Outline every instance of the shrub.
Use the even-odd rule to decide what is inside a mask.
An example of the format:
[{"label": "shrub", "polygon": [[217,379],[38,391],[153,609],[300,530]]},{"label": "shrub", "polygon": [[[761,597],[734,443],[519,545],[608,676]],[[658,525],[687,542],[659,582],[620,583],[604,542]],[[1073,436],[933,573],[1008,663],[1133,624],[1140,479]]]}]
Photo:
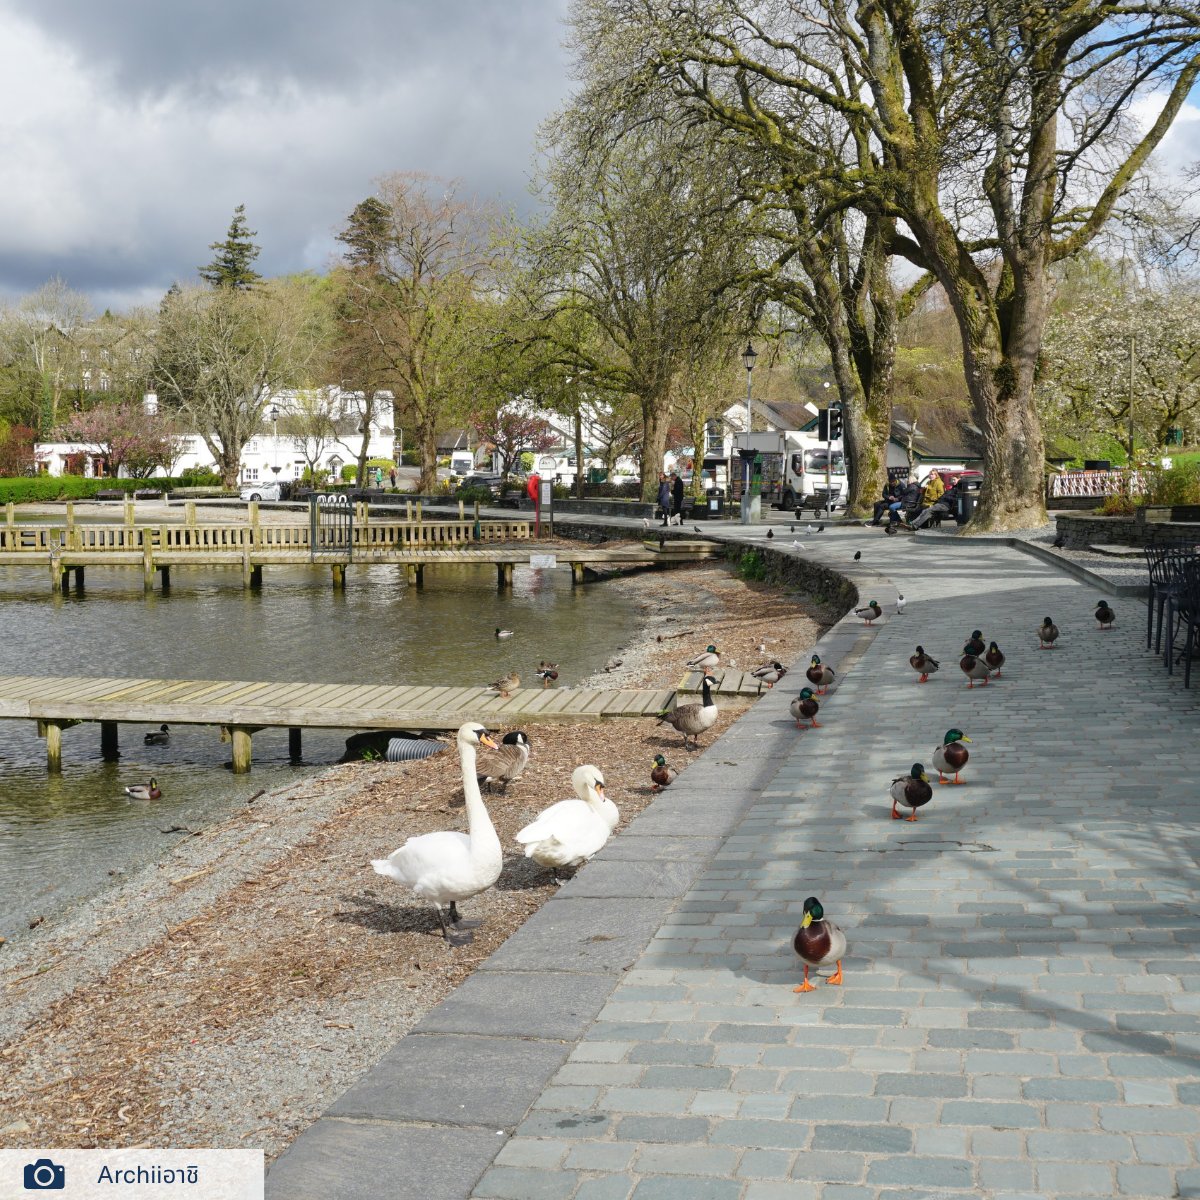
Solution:
[{"label": "shrub", "polygon": [[1173,462],[1169,468],[1153,467],[1147,470],[1147,486],[1143,503],[1154,505],[1179,506],[1200,504],[1200,461]]},{"label": "shrub", "polygon": [[459,488],[454,494],[454,498],[462,500],[469,504],[477,502],[485,505],[493,503],[495,499],[490,489],[486,487],[471,486],[473,487]]},{"label": "shrub", "polygon": [[1126,516],[1133,515],[1137,507],[1137,499],[1123,494],[1113,494],[1105,498],[1102,504],[1095,511],[1101,515],[1108,516]]},{"label": "shrub", "polygon": [[756,550],[747,550],[742,554],[737,566],[738,573],[742,579],[751,582],[762,581],[767,576],[767,568],[765,558]]},{"label": "shrub", "polygon": [[218,487],[222,486],[221,476],[210,468],[206,467],[194,467],[183,470],[180,479],[180,485],[190,487]]},{"label": "shrub", "polygon": [[[419,450],[404,450],[401,454],[401,463],[406,466],[417,467],[421,466],[421,455]],[[446,459],[445,465],[449,466],[449,459]]]}]

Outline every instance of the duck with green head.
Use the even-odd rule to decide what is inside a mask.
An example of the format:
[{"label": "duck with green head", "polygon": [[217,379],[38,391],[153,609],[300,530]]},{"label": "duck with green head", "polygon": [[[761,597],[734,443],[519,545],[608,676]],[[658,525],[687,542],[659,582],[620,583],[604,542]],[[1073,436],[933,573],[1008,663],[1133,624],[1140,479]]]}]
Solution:
[{"label": "duck with green head", "polygon": [[870,624],[875,620],[882,616],[882,609],[876,600],[872,600],[864,607],[855,610],[855,615],[862,619],[866,624]]},{"label": "duck with green head", "polygon": [[[939,774],[939,784],[952,782],[957,785],[960,781],[958,775],[969,759],[969,753],[962,743],[969,743],[971,739],[957,729],[950,729],[945,733],[943,745],[936,746],[932,754],[932,761]],[[952,781],[945,779],[943,775],[954,772],[954,777]]]},{"label": "duck with green head", "polygon": [[814,653],[811,659],[811,665],[806,671],[806,678],[815,686],[818,695],[825,695],[829,685],[834,679],[834,673],[833,669],[822,663],[820,657]]},{"label": "duck with green head", "polygon": [[815,698],[812,689],[806,687],[791,701],[790,711],[795,720],[797,729],[806,729],[810,727],[801,724],[802,718],[811,722],[811,728],[820,728],[820,724],[815,720],[819,709],[819,704]]},{"label": "duck with green head", "polygon": [[653,791],[657,791],[670,785],[677,776],[677,771],[669,766],[664,756],[660,753],[655,756],[651,775]]},{"label": "duck with green head", "polygon": [[686,663],[688,667],[701,670],[715,670],[720,664],[720,655],[715,645],[709,644],[704,652],[691,659]]},{"label": "duck with green head", "polygon": [[976,657],[982,657],[986,650],[986,644],[983,639],[981,631],[977,629],[971,633],[964,649],[964,653],[968,653]]},{"label": "duck with green head", "polygon": [[826,919],[821,901],[815,897],[809,897],[804,901],[802,922],[793,940],[793,948],[804,964],[804,981],[793,989],[796,993],[816,991],[814,984],[809,982],[809,970],[831,962],[836,962],[836,972],[825,981],[830,985],[843,985],[842,963],[847,947],[847,941],[844,931],[835,923]]},{"label": "duck with green head", "polygon": [[911,809],[911,815],[906,819],[912,822],[918,821],[916,809],[928,803],[932,796],[932,789],[922,764],[914,763],[908,775],[894,778],[889,789],[892,800],[892,820],[903,819],[897,810],[897,804]]},{"label": "duck with green head", "polygon": [[930,674],[937,672],[940,666],[939,662],[926,652],[923,646],[918,645],[915,652],[909,659],[910,666],[918,673],[918,683],[926,683]]}]

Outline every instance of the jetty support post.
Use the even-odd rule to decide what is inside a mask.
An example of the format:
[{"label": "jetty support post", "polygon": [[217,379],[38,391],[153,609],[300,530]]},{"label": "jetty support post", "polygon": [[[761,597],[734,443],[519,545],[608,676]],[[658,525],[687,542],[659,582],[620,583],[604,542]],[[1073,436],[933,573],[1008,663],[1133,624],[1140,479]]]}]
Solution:
[{"label": "jetty support post", "polygon": [[124,523],[127,529],[132,529],[134,526],[134,501],[132,497],[127,495],[124,502]]},{"label": "jetty support post", "polygon": [[120,758],[118,736],[119,726],[117,722],[111,721],[100,721],[101,731],[101,756],[104,761],[115,761]]},{"label": "jetty support post", "polygon": [[256,565],[252,565],[250,569],[250,587],[253,589],[261,589],[263,581],[263,569],[261,564]]},{"label": "jetty support post", "polygon": [[302,760],[302,731],[301,727],[295,726],[289,726],[288,731],[289,761],[296,764]]},{"label": "jetty support post", "polygon": [[161,589],[164,594],[170,591],[170,566],[166,564],[157,566],[157,571],[159,575]]},{"label": "jetty support post", "polygon": [[247,589],[252,586],[252,566],[250,560],[250,546],[247,544],[242,544],[242,575],[243,587]]},{"label": "jetty support post", "polygon": [[511,589],[513,581],[513,564],[509,563],[497,563],[497,584],[498,590]]},{"label": "jetty support post", "polygon": [[341,563],[335,563],[331,565],[332,585],[335,590],[345,590],[345,564]]},{"label": "jetty support post", "polygon": [[417,563],[405,563],[406,579],[409,586],[419,588],[423,586],[423,564]]},{"label": "jetty support post", "polygon": [[146,535],[143,539],[143,547],[144,592],[149,593],[153,591],[153,578],[156,570],[151,539],[147,530]]},{"label": "jetty support post", "polygon": [[584,564],[580,562],[571,562],[573,586],[583,585],[585,579],[584,573],[585,569]]},{"label": "jetty support post", "polygon": [[46,740],[47,766],[48,772],[56,774],[61,773],[62,765],[61,757],[62,753],[62,733],[64,728],[77,723],[73,721],[53,720],[39,721],[40,728],[43,732]]},{"label": "jetty support post", "polygon": [[76,592],[82,596],[85,586],[85,568],[82,566],[77,566],[73,568],[74,574],[74,584]]},{"label": "jetty support post", "polygon": [[52,593],[58,595],[69,591],[69,579],[67,571],[56,558],[52,558],[49,565]]},{"label": "jetty support post", "polygon": [[241,726],[222,727],[221,734],[221,740],[230,742],[232,751],[232,770],[234,774],[250,773],[252,761],[252,735],[255,727]]},{"label": "jetty support post", "polygon": [[190,529],[194,529],[196,525],[196,505],[195,501],[187,500],[184,505],[185,513],[185,526]]}]

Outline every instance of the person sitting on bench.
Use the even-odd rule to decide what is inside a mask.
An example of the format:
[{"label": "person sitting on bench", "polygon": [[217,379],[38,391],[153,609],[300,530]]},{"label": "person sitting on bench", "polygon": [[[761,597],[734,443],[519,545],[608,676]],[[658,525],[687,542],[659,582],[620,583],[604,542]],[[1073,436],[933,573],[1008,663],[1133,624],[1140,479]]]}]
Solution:
[{"label": "person sitting on bench", "polygon": [[891,528],[900,523],[902,519],[902,513],[915,514],[920,506],[923,490],[922,485],[914,480],[905,485],[898,499],[889,506],[889,519]]},{"label": "person sitting on bench", "polygon": [[954,512],[961,489],[958,479],[953,476],[947,476],[948,486],[936,501],[916,516],[910,523],[910,527],[914,529],[919,528],[935,518],[943,518]]},{"label": "person sitting on bench", "polygon": [[883,514],[888,511],[891,506],[899,500],[900,488],[899,483],[889,480],[884,486],[881,499],[874,503],[873,516],[869,524],[876,526],[880,524]]}]

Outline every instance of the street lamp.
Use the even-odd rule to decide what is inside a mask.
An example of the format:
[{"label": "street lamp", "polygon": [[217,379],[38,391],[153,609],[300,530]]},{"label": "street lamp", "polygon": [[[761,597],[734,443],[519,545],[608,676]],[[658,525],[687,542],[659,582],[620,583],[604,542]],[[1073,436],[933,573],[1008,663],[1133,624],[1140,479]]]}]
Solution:
[{"label": "street lamp", "polygon": [[750,433],[752,426],[751,390],[752,382],[752,374],[757,356],[757,354],[752,345],[748,340],[746,348],[741,357],[747,373],[746,420],[746,432]]},{"label": "street lamp", "polygon": [[280,473],[281,468],[277,463],[278,439],[278,427],[279,411],[276,405],[272,405],[269,416],[273,424],[272,470],[276,476]]}]

